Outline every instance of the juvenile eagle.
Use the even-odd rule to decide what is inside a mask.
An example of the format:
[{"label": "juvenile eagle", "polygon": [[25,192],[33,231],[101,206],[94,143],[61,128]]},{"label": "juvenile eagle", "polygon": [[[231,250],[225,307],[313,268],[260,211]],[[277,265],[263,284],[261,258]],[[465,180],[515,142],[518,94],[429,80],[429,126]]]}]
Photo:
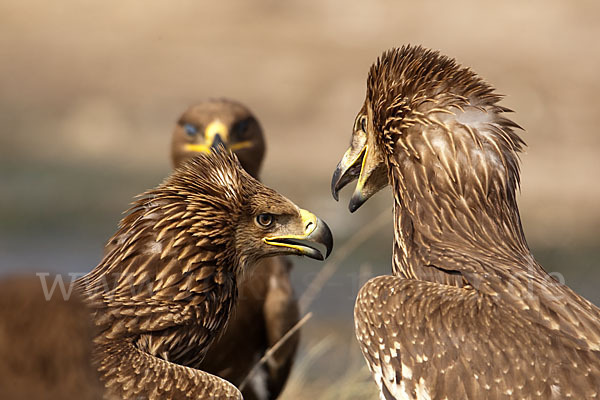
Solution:
[{"label": "juvenile eagle", "polygon": [[358,178],[349,206],[353,212],[372,195],[389,183],[393,189],[395,230],[392,267],[393,275],[374,278],[361,288],[355,306],[355,329],[363,354],[380,389],[382,399],[401,399],[596,398],[600,389],[600,310],[565,286],[552,279],[535,260],[527,245],[521,225],[515,192],[519,185],[519,154],[524,144],[515,131],[519,127],[505,116],[509,110],[499,104],[500,96],[471,70],[436,52],[419,47],[407,46],[385,52],[371,68],[368,76],[366,100],[356,119],[351,145],[336,169],[332,182],[334,198],[343,186]]},{"label": "juvenile eagle", "polygon": [[[290,279],[291,263],[286,257],[272,257],[258,261],[253,273],[239,284],[239,294],[236,306],[224,334],[212,345],[200,366],[201,369],[219,376],[239,386],[268,348],[278,342],[299,320],[299,310]],[[182,114],[174,130],[172,137],[172,163],[176,167],[195,155],[209,152],[222,144],[237,156],[242,166],[251,176],[258,179],[265,151],[265,142],[260,124],[247,107],[235,101],[222,99],[205,101],[191,107]],[[245,400],[264,400],[277,398],[283,389],[290,372],[299,342],[299,334],[294,334],[279,348],[242,391]]]},{"label": "juvenile eagle", "polygon": [[[64,299],[59,289],[51,290],[55,277],[45,277],[27,276],[3,278],[0,282],[0,399],[21,400],[35,399],[54,400],[99,400],[102,396],[102,387],[96,370],[91,363],[93,329],[88,310],[80,297],[72,294]],[[46,292],[42,284],[47,283]]]},{"label": "juvenile eagle", "polygon": [[77,286],[91,308],[98,333],[94,342],[93,358],[107,391],[106,398],[133,399],[241,398],[239,391],[227,381],[198,369],[211,343],[223,331],[237,297],[237,282],[246,274],[251,274],[256,261],[268,256],[295,254],[323,260],[324,256],[315,244],[320,244],[327,249],[326,258],[332,247],[332,236],[326,224],[309,212],[301,209],[278,193],[266,187],[244,172],[238,161],[225,149],[194,158],[180,167],[158,187],[145,193],[132,207],[112,240],[115,244],[96,268],[77,282]]}]

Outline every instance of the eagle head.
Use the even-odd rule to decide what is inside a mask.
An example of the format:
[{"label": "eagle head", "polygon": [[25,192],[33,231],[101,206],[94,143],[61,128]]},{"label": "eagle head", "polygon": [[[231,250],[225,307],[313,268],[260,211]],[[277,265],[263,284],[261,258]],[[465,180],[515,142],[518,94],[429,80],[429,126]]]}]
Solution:
[{"label": "eagle head", "polygon": [[386,51],[372,66],[368,75],[366,99],[355,121],[350,148],[345,152],[334,173],[331,186],[333,196],[337,201],[339,190],[354,180],[358,181],[349,206],[352,213],[374,194],[386,186],[395,178],[399,196],[411,196],[410,191],[415,188],[424,189],[431,193],[445,191],[457,194],[468,192],[485,199],[494,191],[502,197],[511,196],[519,180],[518,154],[524,143],[513,130],[517,125],[502,114],[511,111],[497,104],[501,97],[486,83],[468,68],[462,67],[450,58],[419,46],[406,46]]},{"label": "eagle head", "polygon": [[[234,154],[220,146],[216,150],[193,158],[184,163],[158,187],[147,192],[135,202],[129,213],[121,222],[120,228],[111,241],[117,244],[105,257],[98,270],[105,274],[118,273],[120,269],[130,270],[134,265],[144,266],[159,260],[161,264],[169,264],[169,260],[174,260],[173,269],[165,270],[156,276],[164,276],[165,282],[177,282],[197,271],[201,277],[210,270],[237,277],[261,258],[279,255],[300,255],[322,260],[330,254],[333,245],[332,234],[325,222],[306,210],[301,209],[288,199],[264,185],[244,171]],[[133,275],[148,274],[155,271],[141,271],[137,266]],[[160,287],[170,285],[159,283]]]},{"label": "eagle head", "polygon": [[226,99],[213,99],[199,103],[188,108],[180,117],[173,132],[171,150],[172,162],[175,168],[188,159],[200,154],[207,153],[221,145],[232,151],[238,158],[243,168],[254,177],[258,176],[265,151],[265,143],[261,126],[250,110],[240,103]]}]

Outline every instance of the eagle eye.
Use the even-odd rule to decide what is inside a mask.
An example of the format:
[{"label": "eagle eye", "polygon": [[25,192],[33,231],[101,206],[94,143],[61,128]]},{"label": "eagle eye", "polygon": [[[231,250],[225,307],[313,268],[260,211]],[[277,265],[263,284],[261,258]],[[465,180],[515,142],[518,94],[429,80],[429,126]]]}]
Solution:
[{"label": "eagle eye", "polygon": [[187,135],[191,137],[195,136],[196,135],[198,131],[197,127],[189,123],[185,123],[187,124],[184,124],[184,129]]},{"label": "eagle eye", "polygon": [[234,125],[232,132],[233,134],[236,138],[241,138],[245,135],[249,125],[250,120],[248,118],[238,122]]},{"label": "eagle eye", "polygon": [[269,227],[273,222],[274,218],[272,214],[264,213],[260,214],[256,217],[256,221],[260,227]]},{"label": "eagle eye", "polygon": [[362,131],[366,133],[367,131],[367,118],[366,116],[362,116],[360,119],[360,126]]},{"label": "eagle eye", "polygon": [[354,131],[361,131],[365,133],[366,133],[367,127],[367,116],[363,114],[364,115],[359,115],[355,120],[354,127]]}]

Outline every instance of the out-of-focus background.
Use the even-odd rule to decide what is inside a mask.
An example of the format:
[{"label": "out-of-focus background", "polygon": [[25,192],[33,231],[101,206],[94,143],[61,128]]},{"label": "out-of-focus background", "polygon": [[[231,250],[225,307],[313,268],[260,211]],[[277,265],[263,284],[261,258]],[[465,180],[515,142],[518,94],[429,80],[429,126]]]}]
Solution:
[{"label": "out-of-focus background", "polygon": [[[410,42],[440,50],[472,68],[507,96],[503,104],[517,111],[513,118],[527,130],[522,134],[529,146],[522,158],[521,214],[531,248],[547,270],[595,303],[600,305],[600,136],[598,118],[600,107],[600,3],[593,0],[544,0],[495,2],[467,0],[449,2],[384,0],[369,1],[324,0],[319,2],[260,0],[250,2],[181,0],[174,2],[4,0],[0,6],[0,272],[88,272],[99,262],[104,245],[133,196],[159,183],[170,171],[168,151],[171,130],[180,113],[189,105],[210,97],[231,97],[248,105],[262,122],[269,146],[261,177],[269,185],[328,221],[334,232],[338,250],[356,231],[372,226],[380,213],[391,209],[390,191],[380,193],[352,216],[347,211],[348,193],[344,192],[340,203],[333,202],[329,190],[330,175],[349,141],[354,116],[363,101],[367,69],[383,50]],[[373,275],[390,272],[391,214],[388,223],[376,225],[375,234],[349,254],[312,303],[313,319],[305,326],[301,354],[285,397],[289,398],[368,398],[375,395],[353,336],[352,307],[359,285]],[[300,296],[323,264],[296,259],[293,281]]]}]

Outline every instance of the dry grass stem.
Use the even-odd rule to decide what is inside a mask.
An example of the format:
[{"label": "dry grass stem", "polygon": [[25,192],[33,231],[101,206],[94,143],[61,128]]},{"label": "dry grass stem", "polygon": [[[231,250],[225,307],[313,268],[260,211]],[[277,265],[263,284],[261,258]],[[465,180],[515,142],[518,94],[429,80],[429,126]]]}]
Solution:
[{"label": "dry grass stem", "polygon": [[312,317],[312,313],[309,312],[301,319],[283,336],[271,347],[267,350],[263,356],[254,366],[242,382],[239,387],[240,391],[244,389],[247,384],[252,378],[261,366],[296,332]]},{"label": "dry grass stem", "polygon": [[355,232],[344,244],[341,248],[335,251],[326,265],[322,268],[309,285],[299,300],[300,309],[304,312],[308,309],[325,284],[333,275],[339,266],[341,262],[345,260],[360,245],[372,236],[388,222],[391,218],[391,213],[389,209],[385,209],[374,219],[362,228]]}]

